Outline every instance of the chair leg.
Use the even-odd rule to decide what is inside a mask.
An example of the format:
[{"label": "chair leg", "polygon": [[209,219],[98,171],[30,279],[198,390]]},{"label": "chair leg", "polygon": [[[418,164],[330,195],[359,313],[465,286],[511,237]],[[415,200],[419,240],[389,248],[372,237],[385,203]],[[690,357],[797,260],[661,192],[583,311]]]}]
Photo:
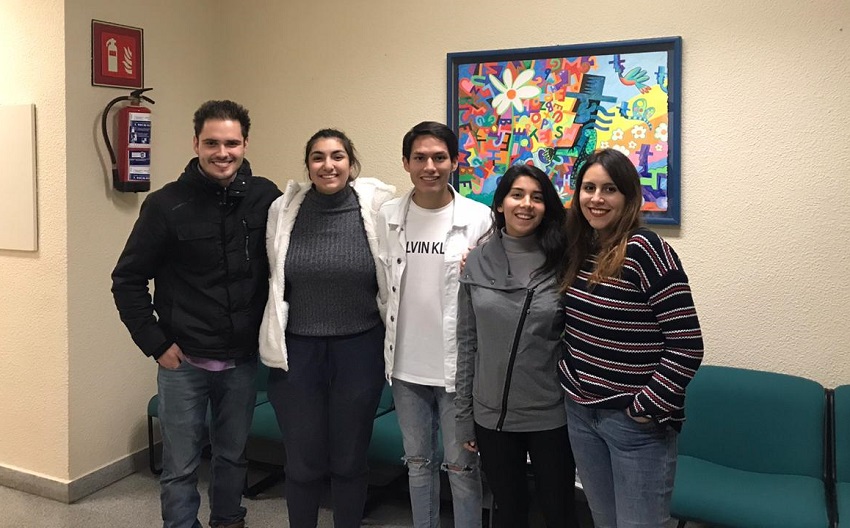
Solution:
[{"label": "chair leg", "polygon": [[154,450],[153,429],[153,418],[150,414],[147,417],[148,432],[149,448],[149,467],[153,475],[160,475],[162,472],[162,468],[157,468],[155,462]]},{"label": "chair leg", "polygon": [[243,496],[250,499],[254,499],[260,494],[272,486],[285,479],[285,471],[283,467],[278,465],[268,464],[257,461],[251,461],[248,455],[248,446],[247,443],[243,455],[249,467],[251,467],[267,471],[269,474],[257,482],[250,486],[247,471],[243,488]]},{"label": "chair leg", "polygon": [[272,486],[285,479],[285,473],[283,469],[280,469],[273,472],[254,484],[249,486],[246,477],[246,481],[243,490],[243,496],[250,499],[254,499],[260,494]]},{"label": "chair leg", "polygon": [[367,499],[364,505],[364,511],[362,517],[364,519],[387,497],[394,493],[400,486],[402,479],[407,483],[407,472],[405,467],[403,471],[399,471],[397,475],[391,478],[389,482],[380,484],[370,483],[368,487],[367,495]]}]

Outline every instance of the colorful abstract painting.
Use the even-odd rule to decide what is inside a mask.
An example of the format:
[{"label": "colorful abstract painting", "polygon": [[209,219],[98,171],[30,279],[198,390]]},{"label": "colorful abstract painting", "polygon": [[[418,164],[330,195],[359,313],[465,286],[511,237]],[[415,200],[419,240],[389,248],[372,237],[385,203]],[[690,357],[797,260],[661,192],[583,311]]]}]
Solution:
[{"label": "colorful abstract painting", "polygon": [[642,183],[645,219],[652,223],[679,224],[679,131],[681,38],[674,38],[532,49],[454,53],[448,55],[449,77],[449,125],[457,132],[459,140],[459,164],[455,184],[461,194],[489,205],[499,179],[511,165],[520,163],[533,164],[547,173],[568,208],[575,189],[575,177],[589,155],[596,149],[613,148],[627,155],[637,168]]}]

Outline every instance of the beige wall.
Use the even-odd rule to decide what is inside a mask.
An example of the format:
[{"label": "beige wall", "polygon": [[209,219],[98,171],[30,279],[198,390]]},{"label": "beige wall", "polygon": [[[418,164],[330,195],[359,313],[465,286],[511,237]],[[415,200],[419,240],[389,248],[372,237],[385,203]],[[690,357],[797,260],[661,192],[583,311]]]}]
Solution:
[{"label": "beige wall", "polygon": [[192,154],[192,112],[204,98],[216,96],[215,46],[206,45],[215,18],[207,0],[149,1],[142,5],[132,0],[68,0],[66,4],[66,51],[68,99],[68,303],[70,375],[69,418],[70,479],[75,479],[147,445],[145,414],[147,400],[155,393],[155,364],[136,348],[118,317],[110,291],[110,275],[146,194],[114,193],[104,167],[109,158],[100,135],[100,115],[111,98],[126,94],[129,90],[91,86],[90,54],[91,18],[144,28],[145,48],[145,85],[155,89],[148,95],[157,102],[152,107],[152,188],[158,188],[175,178]]},{"label": "beige wall", "polygon": [[483,3],[434,0],[426,3],[383,0],[368,2],[306,2],[294,7],[266,1],[263,9],[242,10],[235,23],[253,30],[233,48],[233,61],[253,83],[232,83],[232,92],[253,109],[257,123],[252,140],[252,163],[279,181],[302,176],[303,144],[312,132],[323,126],[339,126],[351,135],[363,156],[364,174],[384,179],[406,190],[410,185],[400,163],[400,138],[409,127],[423,119],[446,120],[446,52],[569,44],[678,35],[683,36],[682,227],[658,229],[677,248],[691,279],[705,336],[707,362],[799,374],[830,386],[850,382],[850,361],[846,361],[850,306],[850,194],[850,136],[844,115],[850,81],[850,4],[844,0],[802,2],[789,0],[725,1],[652,1],[636,12],[633,1],[598,2],[588,9],[582,3],[545,0],[532,3],[498,0]]},{"label": "beige wall", "polygon": [[[65,202],[66,196],[64,49],[64,6],[62,0],[1,0],[0,5],[0,104],[34,103],[36,107],[38,192],[39,251],[34,252],[0,251],[0,425],[0,465],[35,473],[61,477],[68,474],[68,382],[67,259]],[[5,196],[3,200],[14,200],[15,196]]]},{"label": "beige wall", "polygon": [[398,0],[302,2],[248,1],[236,8],[221,0],[150,1],[142,8],[128,0],[0,0],[0,104],[35,102],[38,114],[40,251],[0,253],[0,466],[71,481],[144,447],[144,405],[155,389],[153,363],[140,355],[118,321],[109,292],[109,274],[144,197],[110,192],[97,127],[100,109],[121,90],[90,87],[90,19],[96,18],[145,28],[146,84],[155,87],[153,187],[174,179],[191,154],[191,113],[203,99],[228,96],[249,106],[254,121],[249,156],[256,170],[280,182],[302,176],[303,143],[318,127],[337,126],[351,133],[362,155],[365,173],[409,189],[400,161],[400,138],[411,125],[423,119],[445,120],[446,52],[551,45],[677,35],[684,37],[683,168],[682,227],[659,229],[678,250],[690,275],[706,337],[707,362],[807,375],[829,386],[850,382],[850,363],[844,359],[850,316],[850,187],[842,181],[850,172],[850,135],[841,119],[850,78],[850,9],[846,1],[652,2],[636,20],[632,1],[595,3],[593,19],[577,3],[546,1],[524,4],[503,0],[477,4],[443,0],[421,3]]},{"label": "beige wall", "polygon": [[0,104],[35,102],[37,107],[40,251],[36,253],[0,252],[0,402],[0,465],[64,482],[71,481],[146,447],[145,411],[147,399],[155,392],[155,364],[138,351],[117,316],[110,292],[110,273],[145,196],[111,192],[111,177],[106,170],[108,157],[100,136],[100,114],[108,101],[129,91],[91,86],[90,49],[92,18],[145,28],[146,85],[154,87],[152,182],[154,189],[174,179],[192,154],[192,112],[203,99],[218,96],[216,58],[221,49],[206,44],[216,15],[207,0],[151,1],[140,10],[138,2],[125,0],[1,1],[0,9]]}]

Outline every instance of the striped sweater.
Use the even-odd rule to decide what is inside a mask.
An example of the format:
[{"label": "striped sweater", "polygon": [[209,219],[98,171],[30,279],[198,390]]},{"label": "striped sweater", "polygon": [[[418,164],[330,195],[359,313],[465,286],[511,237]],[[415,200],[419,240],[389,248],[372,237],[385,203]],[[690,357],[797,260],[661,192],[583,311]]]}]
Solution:
[{"label": "striped sweater", "polygon": [[629,409],[633,416],[649,416],[659,423],[665,423],[679,431],[684,420],[685,387],[693,377],[703,357],[702,336],[687,277],[675,252],[660,236],[646,229],[640,229],[629,238],[621,277],[607,279],[588,290],[588,281],[596,261],[592,258],[588,260],[565,295],[564,306],[566,316],[564,357],[558,365],[562,385],[572,400],[585,406],[610,409]]}]

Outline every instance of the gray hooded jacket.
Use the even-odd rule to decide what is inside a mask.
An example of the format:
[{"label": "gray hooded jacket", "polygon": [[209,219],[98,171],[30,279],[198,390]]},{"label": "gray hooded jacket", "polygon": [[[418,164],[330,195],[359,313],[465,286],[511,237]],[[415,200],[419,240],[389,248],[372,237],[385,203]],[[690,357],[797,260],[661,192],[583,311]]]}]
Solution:
[{"label": "gray hooded jacket", "polygon": [[456,396],[457,420],[457,438],[461,443],[475,440],[474,423],[496,431],[527,432],[551,430],[565,425],[564,394],[557,377],[557,363],[562,355],[561,335],[564,328],[564,315],[560,302],[561,295],[554,272],[535,276],[531,279],[511,276],[509,263],[500,235],[496,234],[470,253],[460,280],[457,337],[458,347]]}]

